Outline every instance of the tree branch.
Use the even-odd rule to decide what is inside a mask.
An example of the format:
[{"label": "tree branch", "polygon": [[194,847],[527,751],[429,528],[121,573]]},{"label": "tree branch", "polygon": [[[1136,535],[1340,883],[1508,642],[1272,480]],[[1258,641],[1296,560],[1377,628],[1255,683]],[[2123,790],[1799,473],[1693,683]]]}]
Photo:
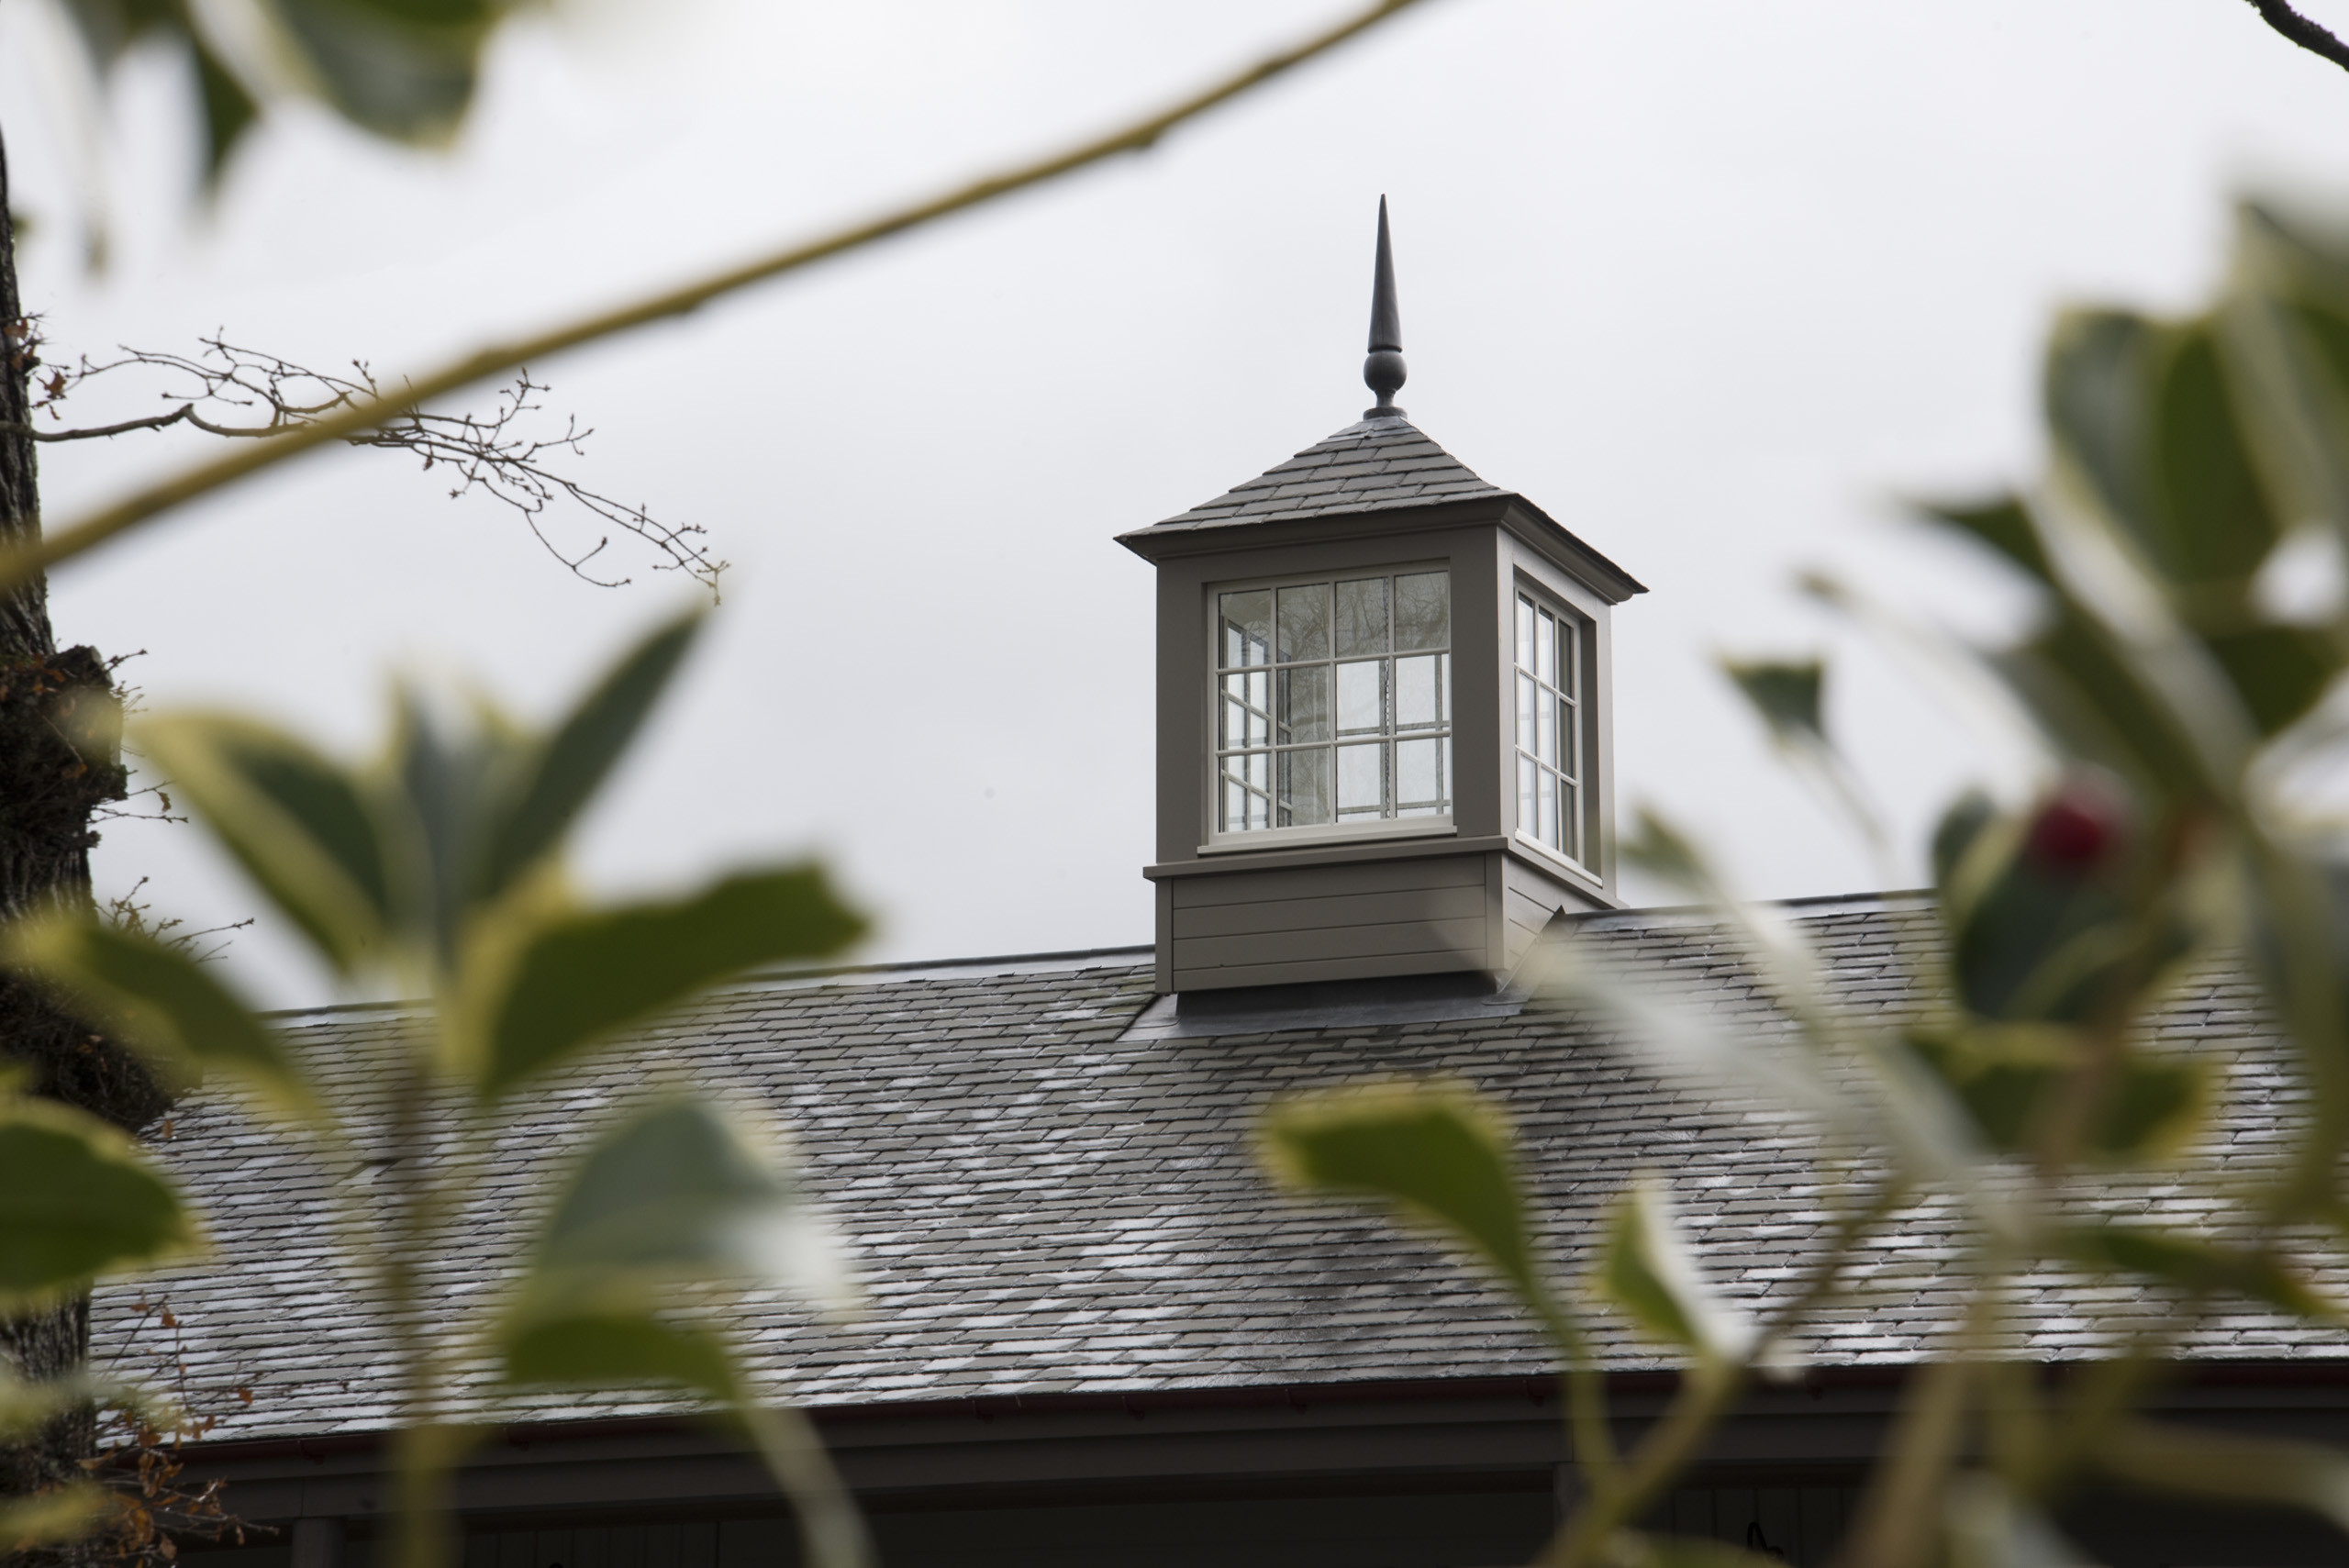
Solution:
[{"label": "tree branch", "polygon": [[2248,0],[2272,29],[2301,48],[2349,71],[2349,45],[2330,30],[2299,13],[2287,0]]},{"label": "tree branch", "polygon": [[[715,593],[726,563],[708,554],[700,527],[661,522],[643,506],[632,506],[589,489],[560,472],[549,460],[582,456],[590,432],[573,417],[558,428],[537,423],[546,388],[524,373],[504,388],[487,411],[431,415],[410,406],[372,428],[341,438],[350,444],[411,452],[429,470],[441,465],[455,478],[451,499],[477,491],[520,512],[541,545],[584,582],[616,587],[631,579],[603,577],[586,569],[610,544],[608,532],[582,547],[566,548],[549,533],[548,508],[562,500],[607,526],[631,533],[658,551],[655,570],[680,570]],[[160,399],[172,406],[168,412],[100,427],[45,429],[38,422],[9,428],[44,440],[88,439],[184,423],[217,437],[273,440],[350,408],[389,403],[366,363],[354,361],[348,373],[321,372],[231,343],[215,333],[192,355],[124,347],[112,360],[49,368],[31,412],[57,419],[61,403],[94,380],[139,372],[165,378]]]},{"label": "tree branch", "polygon": [[193,406],[184,406],[171,413],[129,420],[108,426],[52,430],[45,430],[29,424],[0,422],[0,434],[28,436],[35,441],[57,442],[105,438],[140,430],[160,429],[193,417]]},{"label": "tree branch", "polygon": [[0,592],[170,510],[328,442],[362,437],[439,396],[579,346],[684,314],[740,289],[851,252],[1123,154],[1148,150],[1171,130],[1298,67],[1409,7],[1419,0],[1378,0],[1316,36],[1267,58],[1156,114],[1089,141],[826,236],[716,273],[702,280],[526,338],[487,347],[402,384],[397,398],[376,396],[326,415],[259,444],[164,480],[74,521],[30,546],[0,553]]}]

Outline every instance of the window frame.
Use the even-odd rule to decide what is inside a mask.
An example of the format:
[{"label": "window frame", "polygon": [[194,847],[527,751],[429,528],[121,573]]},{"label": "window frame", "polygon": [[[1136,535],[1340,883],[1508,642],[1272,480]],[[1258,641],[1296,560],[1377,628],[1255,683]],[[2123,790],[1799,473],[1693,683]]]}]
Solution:
[{"label": "window frame", "polygon": [[[1457,701],[1459,645],[1455,641],[1461,582],[1456,562],[1446,556],[1390,562],[1322,565],[1309,570],[1208,581],[1202,584],[1200,628],[1206,658],[1202,672],[1200,855],[1377,840],[1456,835],[1459,718]],[[1389,750],[1400,740],[1441,739],[1445,744],[1449,808],[1442,813],[1227,831],[1219,827],[1223,783],[1219,722],[1224,674],[1219,624],[1221,595],[1264,590],[1276,597],[1280,589],[1373,578],[1394,578],[1441,572],[1446,578],[1448,636],[1441,652],[1445,661],[1443,719],[1436,736],[1402,733],[1384,727],[1379,742]],[[1390,632],[1388,651],[1381,655],[1389,676],[1384,700],[1391,718],[1394,661],[1438,650],[1396,651]],[[1271,685],[1283,665],[1269,662],[1263,668]],[[1333,668],[1341,662],[1333,650],[1328,661],[1313,661]],[[1268,745],[1264,755],[1277,758],[1280,748]],[[1334,734],[1328,745],[1333,758],[1339,743]]]},{"label": "window frame", "polygon": [[[1503,789],[1513,843],[1569,869],[1583,880],[1604,886],[1600,782],[1600,740],[1596,684],[1598,621],[1551,584],[1520,570],[1509,577],[1502,630],[1506,680],[1503,703]],[[1522,750],[1519,695],[1520,679],[1529,673],[1518,662],[1517,612],[1521,600],[1549,612],[1562,630],[1572,628],[1574,770],[1572,780],[1576,797],[1574,851],[1544,841],[1524,815],[1520,767],[1527,761],[1565,777],[1564,773]]]}]

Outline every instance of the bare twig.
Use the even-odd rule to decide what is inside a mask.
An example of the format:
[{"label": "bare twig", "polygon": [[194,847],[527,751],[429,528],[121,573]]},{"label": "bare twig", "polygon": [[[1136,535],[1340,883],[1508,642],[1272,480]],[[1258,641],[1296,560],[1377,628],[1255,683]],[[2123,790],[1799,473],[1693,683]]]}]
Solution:
[{"label": "bare twig", "polygon": [[1419,2],[1416,0],[1379,0],[1290,49],[1275,53],[1167,108],[1091,140],[871,219],[664,292],[529,337],[487,347],[403,383],[398,399],[371,398],[146,487],[26,546],[0,554],[0,592],[162,514],[331,440],[349,439],[394,422],[436,398],[565,350],[695,310],[726,295],[855,250],[1124,154],[1148,150],[1172,130],[1323,54]]},{"label": "bare twig", "polygon": [[[499,393],[487,413],[435,414],[411,406],[380,425],[341,438],[350,444],[414,452],[428,470],[440,465],[455,478],[451,498],[479,491],[519,512],[541,544],[575,574],[600,586],[618,586],[629,578],[598,575],[587,568],[608,548],[612,528],[630,532],[656,551],[655,569],[680,571],[715,591],[726,563],[707,552],[700,527],[661,522],[647,509],[589,489],[551,466],[551,459],[581,455],[591,431],[571,417],[559,428],[539,427],[529,417],[543,414],[546,387],[525,371]],[[114,359],[45,369],[32,411],[55,420],[67,396],[96,378],[144,372],[164,378],[159,396],[172,407],[152,416],[96,427],[0,426],[47,441],[89,439],[185,424],[214,436],[240,439],[273,439],[365,404],[379,406],[389,401],[364,361],[353,361],[349,373],[314,371],[278,356],[232,344],[216,332],[193,355],[126,348]],[[550,531],[549,507],[560,500],[582,509],[606,529],[584,547],[566,549]]]},{"label": "bare twig", "polygon": [[[254,917],[203,928],[186,929],[184,917],[154,916],[150,904],[140,896],[150,879],[142,875],[128,891],[104,899],[99,911],[101,920],[125,933],[145,939],[184,954],[199,964],[215,962],[227,951],[228,935],[254,925]],[[185,821],[179,817],[169,817],[165,820]]]},{"label": "bare twig", "polygon": [[100,1411],[99,1452],[86,1466],[107,1490],[112,1505],[96,1538],[84,1545],[85,1560],[108,1568],[166,1568],[179,1557],[175,1537],[245,1544],[248,1530],[266,1536],[276,1531],[239,1518],[227,1507],[220,1478],[183,1485],[184,1444],[204,1440],[235,1402],[248,1407],[254,1402],[250,1385],[198,1390],[192,1383],[181,1326],[167,1301],[138,1302],[128,1340],[106,1359],[109,1368],[128,1353],[148,1363],[152,1385],[167,1392],[161,1400],[141,1395],[106,1399]]},{"label": "bare twig", "polygon": [[2287,0],[2248,0],[2269,28],[2301,48],[2349,71],[2349,45],[2330,30],[2298,12]]},{"label": "bare twig", "polygon": [[0,421],[0,434],[25,435],[37,441],[61,442],[106,438],[143,430],[158,430],[188,419],[193,416],[193,406],[184,406],[166,414],[136,418],[106,426],[46,430],[28,424]]}]

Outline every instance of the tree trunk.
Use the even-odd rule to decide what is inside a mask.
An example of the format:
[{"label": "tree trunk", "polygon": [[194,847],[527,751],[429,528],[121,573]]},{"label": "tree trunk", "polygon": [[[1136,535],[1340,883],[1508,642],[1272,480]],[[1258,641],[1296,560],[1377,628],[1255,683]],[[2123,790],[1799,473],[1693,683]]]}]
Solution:
[{"label": "tree trunk", "polygon": [[[108,727],[74,723],[76,712],[114,702],[108,667],[89,647],[58,651],[49,617],[45,582],[39,578],[0,597],[0,921],[59,900],[88,904],[92,812],[123,792],[119,758],[94,748],[86,736],[106,734]],[[39,995],[0,973],[0,1064],[28,1071],[33,1091],[97,1114],[132,1132],[161,1115],[169,1102],[135,1058],[61,1015]],[[0,547],[31,540],[40,530],[35,444],[28,433],[39,339],[19,301],[5,146],[0,146]],[[73,1372],[86,1360],[89,1340],[89,1300],[79,1296],[50,1309],[0,1320],[0,1363],[26,1380],[41,1381]],[[24,1441],[0,1444],[0,1496],[21,1496],[74,1477],[95,1448],[95,1414],[86,1407],[61,1416]],[[70,1562],[83,1554],[71,1548],[8,1554],[0,1540],[0,1560],[9,1566]]]}]

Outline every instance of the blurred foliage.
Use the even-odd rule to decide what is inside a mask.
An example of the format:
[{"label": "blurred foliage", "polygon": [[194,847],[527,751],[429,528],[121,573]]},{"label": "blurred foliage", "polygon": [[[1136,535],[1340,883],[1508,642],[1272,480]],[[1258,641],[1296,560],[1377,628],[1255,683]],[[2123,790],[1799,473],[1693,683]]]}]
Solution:
[{"label": "blurred foliage", "polygon": [[198,122],[190,128],[204,152],[207,183],[217,180],[227,157],[272,98],[299,95],[320,102],[349,121],[378,135],[411,142],[439,142],[452,135],[471,105],[487,41],[499,22],[519,7],[514,0],[255,0],[232,7],[184,0],[61,0],[95,67],[104,75],[135,47],[159,44],[184,57],[195,76]]},{"label": "blurred foliage", "polygon": [[[1784,909],[1733,901],[1689,838],[1649,817],[1625,853],[1712,909],[1782,1023],[1761,1035],[1607,965],[1598,947],[1564,943],[1552,984],[1675,1069],[1729,1084],[1811,1126],[1834,1236],[1742,1314],[1712,1289],[1670,1211],[1668,1176],[1631,1173],[1576,1294],[1545,1282],[1539,1221],[1509,1174],[1519,1162],[1495,1109],[1457,1086],[1384,1084],[1285,1103],[1264,1123],[1270,1169],[1297,1189],[1369,1201],[1442,1229],[1500,1276],[1557,1342],[1584,1500],[1544,1559],[1577,1568],[1726,1550],[1637,1534],[1637,1524],[1692,1461],[1749,1374],[1790,1352],[1821,1308],[1849,1309],[1846,1267],[1929,1204],[1958,1243],[1936,1284],[1959,1298],[1952,1343],[1977,1342],[2009,1308],[2018,1281],[2051,1270],[2093,1290],[2150,1290],[2143,1319],[2111,1329],[2110,1360],[2058,1387],[1962,1351],[1919,1368],[1839,1558],[1849,1568],[2013,1568],[2084,1560],[2051,1522],[2055,1503],[2089,1481],[2311,1510],[2349,1529],[2349,1454],[2151,1420],[2144,1398],[2201,1327],[2245,1306],[2339,1330],[2344,1318],[2310,1274],[2349,1263],[2341,1170],[2349,1141],[2349,236],[2261,206],[2241,210],[2233,267],[2209,308],[2186,320],[2080,309],[2056,325],[2044,367],[2047,471],[2026,493],[1924,509],[1929,525],[1975,542],[2022,581],[2039,607],[2012,645],[1944,651],[1992,677],[2043,742],[2042,782],[2025,800],[1971,793],[1950,806],[1931,841],[1932,894],[1895,933],[1927,999],[1906,1015],[1839,1001],[1833,978]],[[2154,1044],[2153,1024],[2185,977],[2216,963],[2251,971],[2299,1082],[2279,1103],[2290,1141],[2255,1173],[2201,1172],[2220,1207],[2169,1215],[2127,1200],[2208,1135],[2235,1041]],[[1725,666],[1774,741],[1874,835],[1824,714],[1822,665],[1782,659]],[[1613,1451],[1591,1327],[1601,1317],[1678,1355],[1687,1370],[1672,1407],[1623,1455]]]},{"label": "blurred foliage", "polygon": [[128,1138],[91,1114],[11,1089],[0,1100],[0,1308],[15,1311],[42,1306],[103,1269],[149,1263],[193,1250],[197,1235],[172,1188],[150,1168]]},{"label": "blurred foliage", "polygon": [[[485,1355],[503,1368],[504,1385],[674,1385],[732,1409],[796,1500],[814,1562],[853,1563],[863,1558],[862,1529],[797,1417],[763,1407],[739,1373],[726,1334],[682,1309],[716,1293],[786,1289],[827,1307],[844,1300],[842,1268],[777,1149],[727,1109],[682,1092],[615,1118],[576,1160],[504,1300],[457,1320],[418,1284],[425,1262],[454,1242],[472,1181],[508,1118],[584,1062],[711,984],[754,967],[832,954],[864,929],[807,863],[738,871],[682,899],[599,907],[581,901],[562,873],[565,840],[627,753],[696,638],[698,616],[664,624],[631,651],[551,729],[537,734],[481,702],[452,715],[412,691],[399,694],[390,742],[370,764],[349,767],[283,730],[236,715],[166,713],[137,727],[143,745],[194,814],[327,967],[345,983],[425,999],[403,1016],[394,1060],[331,1075],[239,995],[221,967],[150,931],[71,912],[19,922],[6,937],[8,961],[183,1088],[207,1078],[328,1161],[380,1173],[348,1202],[349,1255],[372,1261],[371,1285],[395,1332],[406,1394],[396,1447],[407,1503],[393,1556],[406,1568],[427,1568],[444,1546],[433,1512],[440,1478],[496,1406],[495,1395],[454,1387],[450,1367]],[[127,1139],[91,1118],[18,1095],[0,1102],[0,1304],[41,1299],[201,1245],[185,1205]],[[2,1527],[28,1537],[71,1519],[63,1497]],[[0,1385],[0,1404],[40,1392]]]}]

